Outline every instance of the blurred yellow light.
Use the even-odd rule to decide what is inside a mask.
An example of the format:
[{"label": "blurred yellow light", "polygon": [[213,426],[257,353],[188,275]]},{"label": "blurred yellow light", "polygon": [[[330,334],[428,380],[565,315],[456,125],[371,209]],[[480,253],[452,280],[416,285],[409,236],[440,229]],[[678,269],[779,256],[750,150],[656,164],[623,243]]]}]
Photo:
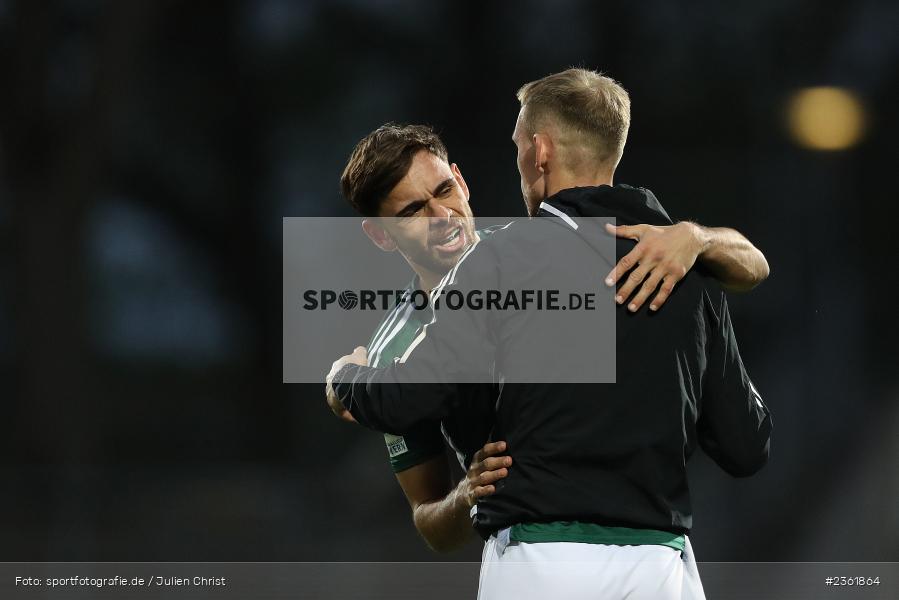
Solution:
[{"label": "blurred yellow light", "polygon": [[801,90],[794,94],[790,100],[788,108],[788,121],[791,135],[796,143],[803,147],[816,150],[843,150],[851,147],[859,141],[863,133],[865,120],[864,109],[861,102],[853,92],[839,87],[814,87]]}]

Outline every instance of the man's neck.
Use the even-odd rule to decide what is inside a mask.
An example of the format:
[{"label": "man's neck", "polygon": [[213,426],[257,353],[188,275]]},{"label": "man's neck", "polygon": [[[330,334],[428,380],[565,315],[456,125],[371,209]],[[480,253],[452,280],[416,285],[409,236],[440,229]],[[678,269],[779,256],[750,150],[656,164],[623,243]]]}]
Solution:
[{"label": "man's neck", "polygon": [[594,187],[604,185],[613,186],[613,175],[605,171],[601,172],[588,174],[577,174],[569,172],[559,172],[554,176],[546,175],[546,192],[543,198],[534,202],[529,201],[527,206],[530,216],[536,215],[543,200],[550,197],[563,190],[578,187]]},{"label": "man's neck", "polygon": [[443,276],[439,274],[434,273],[423,270],[418,271],[418,283],[421,290],[429,294],[439,283]]},{"label": "man's neck", "polygon": [[554,195],[560,191],[566,189],[578,187],[594,187],[604,185],[613,186],[613,175],[604,171],[590,174],[577,174],[564,172],[553,178],[548,178],[547,183],[547,192],[546,197]]}]

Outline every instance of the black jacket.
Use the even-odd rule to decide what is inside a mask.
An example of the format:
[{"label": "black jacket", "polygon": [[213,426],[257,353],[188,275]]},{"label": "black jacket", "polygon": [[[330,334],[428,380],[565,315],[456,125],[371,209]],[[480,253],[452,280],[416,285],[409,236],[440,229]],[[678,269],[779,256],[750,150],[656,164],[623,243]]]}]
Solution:
[{"label": "black jacket", "polygon": [[[737,477],[753,474],[768,461],[771,415],[745,372],[732,327],[725,294],[699,265],[683,278],[661,311],[630,313],[623,307],[615,308],[614,327],[618,376],[615,384],[576,383],[578,370],[593,368],[582,350],[592,339],[608,333],[588,324],[564,330],[565,343],[547,343],[549,330],[537,312],[441,311],[407,360],[379,370],[348,365],[335,377],[335,389],[357,421],[372,428],[400,432],[423,420],[443,420],[464,435],[466,418],[479,433],[491,415],[495,420],[492,438],[506,440],[514,464],[493,495],[480,500],[473,522],[483,535],[517,523],[571,520],[684,533],[693,525],[685,464],[698,444],[727,472]],[[602,218],[614,217],[618,224],[671,224],[668,215],[649,191],[620,185],[566,189],[547,200],[536,218],[515,222],[477,245],[444,281],[447,288],[488,287],[494,285],[526,287],[537,273],[554,279],[588,278],[597,282],[634,243],[620,238],[611,257],[600,243]],[[530,383],[509,383],[509,369],[541,369],[540,376]],[[459,382],[481,382],[489,394],[459,394]],[[589,260],[597,267],[585,273],[583,265]]]}]

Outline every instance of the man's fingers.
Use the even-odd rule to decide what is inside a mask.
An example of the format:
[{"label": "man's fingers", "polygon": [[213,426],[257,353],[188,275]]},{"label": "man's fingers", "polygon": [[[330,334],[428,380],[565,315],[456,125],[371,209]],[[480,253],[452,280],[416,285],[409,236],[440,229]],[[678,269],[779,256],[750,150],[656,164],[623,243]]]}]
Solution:
[{"label": "man's fingers", "polygon": [[338,361],[334,361],[330,370],[326,376],[326,384],[330,385],[331,382],[336,373],[342,368],[341,359],[336,360]]},{"label": "man's fingers", "polygon": [[367,366],[368,362],[367,353],[367,348],[360,346],[355,348],[352,354],[353,362],[356,364],[360,364],[363,366]]},{"label": "man's fingers", "polygon": [[487,485],[485,486],[478,486],[474,489],[474,493],[476,498],[482,498],[488,496],[496,492],[494,485]]},{"label": "man's fingers", "polygon": [[499,457],[487,457],[480,461],[474,460],[473,461],[469,469],[470,476],[477,476],[482,473],[510,466],[512,465],[512,458],[508,456],[501,456]]},{"label": "man's fingers", "polygon": [[661,287],[657,295],[653,299],[650,305],[650,310],[655,311],[659,310],[669,297],[676,283],[671,280],[673,279],[669,276],[664,279]]},{"label": "man's fingers", "polygon": [[475,456],[475,460],[478,462],[482,461],[488,457],[496,455],[506,450],[506,441],[498,441],[485,444],[483,448],[478,451]]},{"label": "man's fingers", "polygon": [[662,276],[659,272],[659,269],[655,269],[643,283],[639,291],[629,303],[627,308],[632,312],[637,312],[643,303],[658,287],[661,282]]},{"label": "man's fingers", "polygon": [[643,224],[631,226],[625,225],[620,225],[616,226],[608,223],[606,225],[606,230],[617,237],[631,239],[639,241],[644,231],[647,226]]},{"label": "man's fingers", "polygon": [[486,457],[495,455],[506,450],[506,444],[503,440],[491,443],[485,444],[483,448],[478,450],[473,457],[472,466],[476,465],[483,462]]},{"label": "man's fingers", "polygon": [[495,493],[495,488],[492,484],[508,475],[508,468],[512,463],[512,458],[508,456],[495,456],[506,451],[507,445],[505,441],[489,442],[474,454],[467,478],[469,493],[470,503],[476,502],[480,498]]},{"label": "man's fingers", "polygon": [[661,227],[641,224],[628,226],[606,226],[607,231],[619,237],[636,239],[640,242],[632,251],[622,258],[606,279],[607,285],[621,284],[614,299],[620,304],[627,303],[629,310],[636,311],[662,286],[654,297],[650,306],[650,310],[658,310],[671,294],[675,286],[685,275],[695,260],[700,250],[693,239],[684,235],[684,228],[680,225]]},{"label": "man's fingers", "polygon": [[511,466],[512,462],[512,458],[507,456],[505,457],[490,457],[483,460],[480,464],[478,470],[484,472],[499,469],[505,467]]},{"label": "man's fingers", "polygon": [[639,244],[627,254],[623,256],[605,279],[605,283],[610,287],[614,285],[629,271],[638,265],[643,255],[644,249]]},{"label": "man's fingers", "polygon": [[651,265],[641,263],[632,271],[623,282],[622,286],[618,290],[615,297],[615,301],[619,304],[623,304],[627,300],[650,273],[652,268]]},{"label": "man's fingers", "polygon": [[368,362],[367,355],[367,348],[360,346],[354,349],[352,353],[342,357],[332,363],[331,369],[326,377],[326,382],[329,383],[336,373],[346,365],[349,364],[354,364],[363,366],[367,366]]},{"label": "man's fingers", "polygon": [[478,483],[482,485],[492,484],[508,475],[508,469],[502,467],[501,469],[483,472],[478,479]]}]

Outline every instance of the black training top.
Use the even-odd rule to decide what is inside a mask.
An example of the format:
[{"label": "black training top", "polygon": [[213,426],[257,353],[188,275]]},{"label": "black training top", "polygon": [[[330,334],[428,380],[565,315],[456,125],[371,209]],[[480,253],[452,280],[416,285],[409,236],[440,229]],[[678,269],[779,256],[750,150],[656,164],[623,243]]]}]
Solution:
[{"label": "black training top", "polygon": [[[406,360],[378,369],[348,365],[333,378],[336,392],[359,423],[378,430],[401,433],[424,421],[481,422],[492,407],[495,424],[491,439],[506,440],[514,463],[507,477],[496,484],[497,492],[479,501],[473,524],[484,535],[518,523],[574,521],[688,533],[693,520],[685,465],[697,444],[728,473],[739,477],[753,474],[767,462],[771,423],[770,413],[747,375],[738,351],[725,296],[715,280],[698,265],[679,282],[661,311],[630,313],[623,307],[616,308],[617,379],[615,384],[567,383],[572,369],[584,364],[583,352],[573,353],[604,332],[578,326],[564,333],[573,343],[547,347],[537,312],[518,311],[513,317],[494,311],[439,311]],[[602,287],[601,278],[635,243],[621,238],[615,242],[615,256],[606,256],[597,239],[604,234],[599,218],[615,218],[618,224],[671,224],[670,218],[649,190],[619,185],[566,189],[546,200],[537,216],[550,218],[524,219],[498,231],[469,251],[441,284],[448,289],[522,288],[536,275],[550,277],[588,277]],[[557,370],[553,383],[503,383],[504,365],[539,365],[540,369]],[[460,395],[457,381],[472,381],[472,373],[498,384],[490,394]],[[585,263],[575,257],[591,257],[597,268],[588,273],[566,273],[567,265]],[[471,398],[483,398],[478,406],[470,406]]]}]

